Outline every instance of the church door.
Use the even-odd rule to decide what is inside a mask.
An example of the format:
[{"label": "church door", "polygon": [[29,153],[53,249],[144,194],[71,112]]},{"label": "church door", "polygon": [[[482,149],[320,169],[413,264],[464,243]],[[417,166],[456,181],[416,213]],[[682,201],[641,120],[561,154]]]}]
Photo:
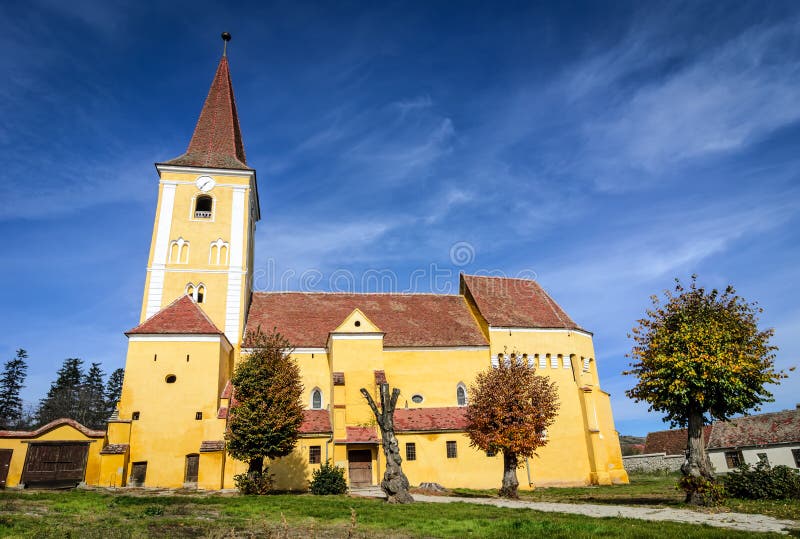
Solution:
[{"label": "church door", "polygon": [[372,451],[368,449],[364,450],[350,450],[348,454],[349,466],[349,472],[350,486],[355,487],[370,486],[372,483]]},{"label": "church door", "polygon": [[4,489],[6,485],[7,476],[8,476],[11,459],[14,450],[8,449],[0,449],[0,489]]}]

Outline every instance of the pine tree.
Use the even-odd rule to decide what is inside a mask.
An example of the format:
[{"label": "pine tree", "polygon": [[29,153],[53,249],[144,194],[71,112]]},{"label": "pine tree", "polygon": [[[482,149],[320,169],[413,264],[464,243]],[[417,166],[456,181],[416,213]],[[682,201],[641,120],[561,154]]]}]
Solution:
[{"label": "pine tree", "polygon": [[26,360],[28,356],[24,349],[18,349],[14,358],[5,363],[3,374],[0,378],[0,429],[22,428],[23,412],[23,405],[20,395],[20,391],[24,386],[27,370]]},{"label": "pine tree", "polygon": [[57,372],[57,378],[51,385],[46,397],[41,400],[37,414],[37,422],[40,426],[59,418],[68,418],[77,419],[80,415],[79,405],[83,379],[83,360],[76,358],[69,358],[64,361],[61,369]]},{"label": "pine tree", "polygon": [[124,369],[118,368],[112,372],[107,381],[104,396],[105,409],[104,413],[106,422],[116,409],[117,404],[120,399],[124,376]]},{"label": "pine tree", "polygon": [[100,367],[100,363],[92,363],[89,369],[83,378],[79,395],[78,412],[77,420],[84,425],[91,428],[101,428],[104,424],[107,417],[105,413],[104,383],[103,379],[104,373]]}]

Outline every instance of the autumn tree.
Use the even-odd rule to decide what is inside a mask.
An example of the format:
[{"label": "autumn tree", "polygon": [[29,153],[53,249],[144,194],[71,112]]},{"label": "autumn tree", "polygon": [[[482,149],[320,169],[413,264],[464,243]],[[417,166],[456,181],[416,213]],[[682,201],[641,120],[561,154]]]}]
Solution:
[{"label": "autumn tree", "polygon": [[23,349],[18,349],[14,358],[6,362],[0,380],[0,429],[21,428],[23,421],[23,403],[19,393],[24,386],[27,370],[27,352]]},{"label": "autumn tree", "polygon": [[402,460],[394,428],[394,413],[400,390],[396,387],[390,394],[388,382],[379,385],[380,403],[380,409],[366,389],[362,387],[360,391],[368,403],[376,419],[382,435],[382,442],[386,463],[384,477],[381,483],[381,488],[386,495],[388,503],[409,503],[414,501],[409,492],[409,482],[401,467]]},{"label": "autumn tree", "polygon": [[739,297],[730,285],[721,294],[716,288],[709,291],[698,286],[694,274],[688,289],[677,278],[674,290],[665,290],[663,303],[657,296],[651,296],[652,306],[632,330],[634,345],[628,357],[632,357],[631,370],[624,372],[638,377],[637,385],[625,393],[636,401],[647,401],[650,411],[660,412],[671,425],[688,428],[686,459],[681,469],[684,476],[682,483],[687,493],[687,503],[704,504],[703,486],[714,479],[704,445],[703,426],[714,420],[724,421],[736,414],[744,414],[773,399],[765,386],[786,377],[784,373],[775,369],[775,346],[770,346],[773,329],[759,330],[758,315],[763,310]]},{"label": "autumn tree", "polygon": [[537,449],[547,444],[546,429],[555,421],[559,406],[556,384],[547,377],[537,375],[534,368],[512,354],[510,360],[503,361],[496,367],[480,372],[470,390],[469,402],[466,410],[467,428],[471,446],[490,453],[503,452],[504,469],[500,497],[517,498],[518,481],[516,473],[524,458],[534,456]]},{"label": "autumn tree", "polygon": [[226,435],[228,453],[236,459],[248,462],[248,475],[250,480],[259,480],[264,470],[264,458],[273,459],[289,455],[295,447],[303,419],[303,408],[301,397],[303,389],[298,365],[290,356],[293,347],[281,334],[274,332],[265,335],[259,331],[252,338],[252,352],[242,359],[236,368],[231,381],[233,388],[233,398]]}]

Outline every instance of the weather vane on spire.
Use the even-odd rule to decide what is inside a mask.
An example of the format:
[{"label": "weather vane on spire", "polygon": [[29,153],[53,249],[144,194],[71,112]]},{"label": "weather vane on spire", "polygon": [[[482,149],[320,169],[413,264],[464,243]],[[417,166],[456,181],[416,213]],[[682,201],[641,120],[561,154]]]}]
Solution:
[{"label": "weather vane on spire", "polygon": [[225,57],[227,52],[227,44],[231,39],[231,34],[228,32],[222,32],[221,36],[224,42],[223,53],[223,57]]}]

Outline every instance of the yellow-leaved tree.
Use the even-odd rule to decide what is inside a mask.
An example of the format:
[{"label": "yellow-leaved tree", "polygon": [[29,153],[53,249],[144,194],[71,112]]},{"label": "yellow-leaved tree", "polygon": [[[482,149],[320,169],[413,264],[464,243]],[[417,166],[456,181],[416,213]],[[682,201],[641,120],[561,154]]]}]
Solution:
[{"label": "yellow-leaved tree", "polygon": [[769,344],[774,330],[758,328],[758,315],[763,310],[739,297],[731,285],[722,292],[715,289],[708,290],[698,285],[694,274],[687,289],[677,278],[674,290],[665,290],[663,303],[656,295],[651,297],[652,307],[631,331],[634,345],[628,357],[633,358],[632,369],[622,373],[638,377],[638,383],[625,394],[634,400],[648,402],[650,411],[661,412],[671,425],[688,428],[686,459],[681,469],[684,476],[680,483],[686,492],[686,503],[707,504],[713,491],[713,474],[705,449],[702,427],[714,420],[725,421],[735,415],[758,409],[759,404],[773,400],[765,385],[778,382],[787,375],[775,368],[775,347]]}]

